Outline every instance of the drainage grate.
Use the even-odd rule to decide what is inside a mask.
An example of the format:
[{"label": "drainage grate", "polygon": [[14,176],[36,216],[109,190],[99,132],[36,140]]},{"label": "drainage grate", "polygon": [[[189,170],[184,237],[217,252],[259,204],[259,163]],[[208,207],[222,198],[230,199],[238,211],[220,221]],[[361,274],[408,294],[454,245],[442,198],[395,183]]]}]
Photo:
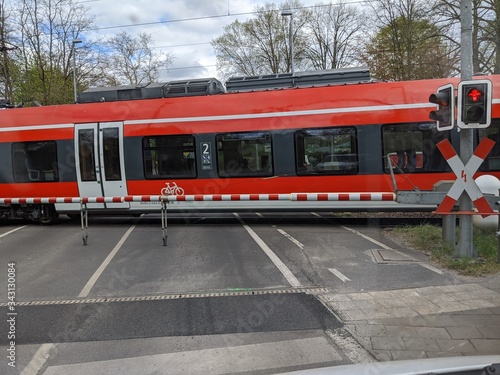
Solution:
[{"label": "drainage grate", "polygon": [[[44,301],[16,301],[16,306],[30,306],[53,305],[78,304],[109,303],[110,302],[132,302],[141,301],[166,300],[196,298],[221,297],[234,296],[264,295],[277,294],[293,294],[297,293],[314,294],[327,292],[327,288],[306,288],[265,289],[238,291],[215,292],[197,293],[188,293],[148,296],[126,297],[110,297],[83,299],[62,300]],[[5,307],[9,304],[5,303],[0,303],[0,307]]]}]

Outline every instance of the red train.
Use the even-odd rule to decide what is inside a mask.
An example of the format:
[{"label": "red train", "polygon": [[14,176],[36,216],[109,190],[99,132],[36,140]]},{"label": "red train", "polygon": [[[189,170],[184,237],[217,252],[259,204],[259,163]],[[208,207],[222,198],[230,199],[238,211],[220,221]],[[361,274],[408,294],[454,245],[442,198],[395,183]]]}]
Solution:
[{"label": "red train", "polygon": [[[339,192],[393,192],[388,159],[392,162],[398,189],[430,190],[436,181],[456,179],[435,144],[447,137],[458,151],[459,135],[455,130],[442,132],[436,129],[436,123],[429,120],[429,113],[435,106],[428,102],[429,95],[446,83],[459,84],[457,79],[426,80],[403,82],[371,82],[368,73],[360,68],[259,77],[234,78],[224,85],[213,79],[153,84],[142,87],[125,87],[110,89],[92,89],[81,94],[78,104],[0,110],[0,198],[19,197],[82,197],[175,194],[269,194]],[[400,210],[395,202],[355,202],[231,201],[227,202],[173,202],[168,210],[336,210]],[[50,221],[60,213],[74,213],[80,210],[79,204],[0,205],[0,218],[30,217],[35,220]],[[493,138],[500,135],[500,76],[492,75],[493,93],[492,126],[475,132],[475,142],[486,136]],[[160,209],[154,202],[123,202],[88,205],[99,212],[137,213]],[[478,171],[500,177],[500,159],[496,147]]]}]

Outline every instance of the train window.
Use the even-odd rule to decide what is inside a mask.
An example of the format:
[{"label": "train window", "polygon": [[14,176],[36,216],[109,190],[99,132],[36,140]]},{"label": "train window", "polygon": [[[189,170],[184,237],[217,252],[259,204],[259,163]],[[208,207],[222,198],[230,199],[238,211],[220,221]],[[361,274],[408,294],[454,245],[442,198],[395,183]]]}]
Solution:
[{"label": "train window", "polygon": [[356,129],[351,127],[344,127],[340,128],[331,128],[300,130],[295,133],[296,167],[296,171],[298,175],[332,174],[356,174],[358,171],[358,161],[356,141]]},{"label": "train window", "polygon": [[194,137],[190,135],[174,135],[172,136],[155,136],[143,138],[143,157],[145,176],[148,179],[179,178],[196,178]]},{"label": "train window", "polygon": [[94,129],[80,129],[78,132],[79,154],[80,173],[82,181],[96,181],[95,154],[95,150]]},{"label": "train window", "polygon": [[105,151],[103,154],[104,169],[106,181],[120,181],[121,179],[120,157],[119,150],[119,128],[102,128],[103,134],[103,148]]},{"label": "train window", "polygon": [[57,154],[55,141],[37,141],[33,142],[21,142],[12,144],[12,157],[14,176],[14,181],[19,183],[32,182],[37,182],[58,181]]},{"label": "train window", "polygon": [[479,140],[481,140],[485,137],[487,137],[495,142],[495,144],[485,160],[480,167],[480,170],[485,171],[496,171],[500,170],[500,120],[493,119],[491,124],[488,128],[482,129],[478,129],[479,133]]},{"label": "train window", "polygon": [[414,124],[409,124],[387,125],[382,127],[382,132],[383,150],[385,171],[389,173],[389,160],[395,173],[434,172],[441,172],[450,170],[449,166],[436,145],[442,140],[450,137],[450,131],[438,131],[435,123],[418,123]]},{"label": "train window", "polygon": [[217,135],[217,150],[219,175],[225,177],[240,176],[270,176],[273,174],[272,151],[271,134],[267,132],[251,132],[247,133],[228,133]]}]

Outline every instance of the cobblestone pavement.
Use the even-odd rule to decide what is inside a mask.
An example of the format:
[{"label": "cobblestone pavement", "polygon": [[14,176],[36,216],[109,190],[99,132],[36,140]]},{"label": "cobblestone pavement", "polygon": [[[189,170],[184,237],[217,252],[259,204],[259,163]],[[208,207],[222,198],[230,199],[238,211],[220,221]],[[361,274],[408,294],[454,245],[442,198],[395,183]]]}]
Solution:
[{"label": "cobblestone pavement", "polygon": [[426,358],[448,356],[500,354],[500,274],[491,277],[480,283],[465,283],[456,285],[436,286],[395,290],[338,294],[328,293],[319,297],[346,323],[346,328],[354,337],[378,361]]}]

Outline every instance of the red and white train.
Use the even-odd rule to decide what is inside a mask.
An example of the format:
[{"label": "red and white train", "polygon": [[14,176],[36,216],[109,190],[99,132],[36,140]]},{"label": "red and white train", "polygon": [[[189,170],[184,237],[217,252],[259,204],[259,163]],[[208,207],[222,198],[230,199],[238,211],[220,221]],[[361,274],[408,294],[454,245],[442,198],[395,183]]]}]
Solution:
[{"label": "red and white train", "polygon": [[[341,192],[364,193],[394,191],[388,160],[393,163],[397,188],[428,190],[439,180],[454,180],[454,176],[435,144],[447,137],[458,151],[458,131],[437,131],[435,122],[429,120],[429,113],[435,106],[428,101],[429,95],[446,83],[458,84],[458,79],[445,79],[399,82],[372,82],[368,73],[360,68],[259,77],[236,78],[228,81],[225,87],[215,79],[154,84],[143,87],[126,87],[107,89],[92,89],[82,93],[78,104],[0,110],[0,198],[25,197],[97,197],[143,195],[273,194]],[[401,210],[396,202],[347,201],[343,202],[313,201],[197,201],[172,203],[168,208],[186,211],[250,210]],[[60,213],[79,213],[80,205],[76,203],[58,204],[0,204],[0,218],[28,217],[36,220],[50,221]],[[133,214],[159,210],[159,202],[120,202],[89,205],[89,209],[101,212]],[[493,85],[492,126],[475,132],[475,142],[486,136],[494,138],[500,135],[500,76],[487,76]],[[477,173],[500,176],[500,158],[494,148]]]}]

